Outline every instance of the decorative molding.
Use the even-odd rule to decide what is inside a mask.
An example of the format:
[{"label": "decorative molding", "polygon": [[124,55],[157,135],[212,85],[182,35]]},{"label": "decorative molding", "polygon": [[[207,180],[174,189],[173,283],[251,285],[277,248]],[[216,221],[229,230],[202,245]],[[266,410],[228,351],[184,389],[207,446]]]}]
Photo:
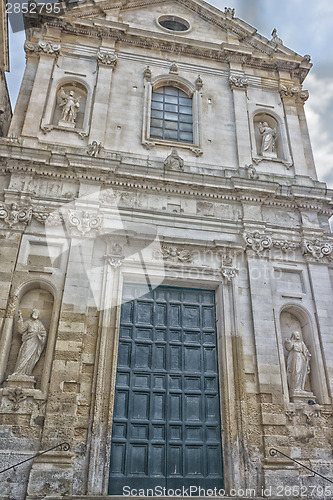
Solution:
[{"label": "decorative molding", "polygon": [[6,318],[11,318],[13,317],[17,307],[18,303],[18,296],[16,295],[11,295],[8,300],[7,307],[5,315]]},{"label": "decorative molding", "polygon": [[248,86],[248,78],[244,76],[240,76],[230,75],[229,78],[229,87],[232,89],[243,89],[245,90]]},{"label": "decorative molding", "polygon": [[193,252],[185,249],[181,247],[179,247],[172,245],[167,245],[163,244],[161,248],[153,251],[153,258],[156,260],[165,259],[163,260],[179,263],[189,263],[193,262]]},{"label": "decorative molding", "polygon": [[272,239],[269,235],[261,234],[257,231],[253,233],[245,233],[243,236],[245,240],[247,247],[249,247],[258,255],[266,250],[270,249],[272,247],[273,243]]},{"label": "decorative molding", "polygon": [[280,249],[285,253],[296,250],[296,249],[300,247],[300,243],[290,241],[286,240],[273,240],[273,247],[279,249]]},{"label": "decorative molding", "polygon": [[279,92],[282,100],[287,98],[291,98],[295,99],[299,102],[303,102],[304,103],[309,97],[309,91],[307,90],[303,90],[301,86],[300,85],[290,84],[280,84]]},{"label": "decorative molding", "polygon": [[86,152],[88,156],[94,157],[98,156],[102,148],[102,144],[101,142],[97,143],[97,141],[93,141],[92,143],[88,144]]},{"label": "decorative molding", "polygon": [[76,228],[79,233],[83,236],[92,231],[98,229],[102,226],[103,218],[102,214],[92,213],[85,210],[80,211],[76,210],[68,209],[65,213],[65,220],[68,225],[73,228]]},{"label": "decorative molding", "polygon": [[144,148],[148,150],[150,150],[154,147],[156,146],[155,142],[149,141],[145,141],[142,143]]},{"label": "decorative molding", "polygon": [[118,268],[122,265],[123,261],[123,257],[105,256],[107,262],[113,269],[117,269]]},{"label": "decorative molding", "polygon": [[203,152],[200,148],[191,148],[191,151],[196,155],[194,156],[198,157],[202,156]]},{"label": "decorative molding", "polygon": [[31,222],[32,214],[32,207],[18,207],[16,203],[12,203],[11,205],[7,205],[3,203],[0,203],[0,220],[2,220],[8,224],[9,228],[12,228],[13,226],[21,223],[26,225]]},{"label": "decorative molding", "polygon": [[311,241],[304,239],[302,244],[303,248],[303,255],[318,262],[324,261],[325,262],[326,260],[331,261],[333,260],[333,245],[328,242],[322,242],[318,239]]},{"label": "decorative molding", "polygon": [[118,57],[115,53],[111,52],[105,52],[99,51],[97,54],[97,60],[100,65],[111,66],[109,67],[115,68],[115,65],[116,67],[118,61]]}]

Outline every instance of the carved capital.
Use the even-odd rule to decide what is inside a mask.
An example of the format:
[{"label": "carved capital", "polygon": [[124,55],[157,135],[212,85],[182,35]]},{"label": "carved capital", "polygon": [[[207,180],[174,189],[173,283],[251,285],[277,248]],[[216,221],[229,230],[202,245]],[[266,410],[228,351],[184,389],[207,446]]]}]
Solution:
[{"label": "carved capital", "polygon": [[203,155],[203,151],[199,148],[191,148],[191,151],[196,155],[194,156],[199,157]]},{"label": "carved capital", "polygon": [[105,256],[106,259],[108,264],[114,269],[116,269],[120,267],[122,265],[123,261],[123,257],[107,256]]},{"label": "carved capital", "polygon": [[303,254],[308,258],[317,262],[325,262],[333,260],[333,245],[329,242],[322,242],[316,238],[313,242],[305,239],[303,242]]},{"label": "carved capital", "polygon": [[273,244],[272,238],[270,236],[263,234],[258,233],[260,232],[256,232],[252,233],[245,233],[243,236],[245,240],[247,247],[248,247],[258,255],[271,248]]},{"label": "carved capital", "polygon": [[71,228],[75,228],[79,232],[81,236],[84,236],[91,231],[99,229],[102,226],[103,218],[102,214],[87,212],[89,211],[83,210],[81,211],[68,209],[65,213],[65,220],[67,225]]},{"label": "carved capital", "polygon": [[304,103],[309,97],[309,93],[307,90],[303,90],[301,86],[292,84],[280,84],[280,87],[279,92],[282,100],[291,99],[295,99],[295,101]]},{"label": "carved capital", "polygon": [[248,78],[244,76],[240,76],[230,75],[229,78],[229,87],[232,89],[240,89],[245,90],[248,86]]},{"label": "carved capital", "polygon": [[238,271],[236,268],[230,267],[221,266],[220,271],[221,277],[223,278],[226,283],[231,283],[232,281],[235,277]]},{"label": "carved capital", "polygon": [[11,229],[15,225],[20,224],[24,224],[26,225],[31,222],[32,214],[32,207],[18,207],[15,202],[10,205],[5,204],[0,202],[0,220],[3,220]]},{"label": "carved capital", "polygon": [[117,65],[118,59],[117,55],[115,53],[109,52],[105,52],[99,51],[97,54],[97,60],[100,65],[102,65],[109,66],[113,68]]},{"label": "carved capital", "polygon": [[26,41],[24,45],[24,49],[26,53],[26,55],[33,54],[38,55],[41,53],[58,56],[60,52],[61,46],[59,43],[53,43],[49,41],[45,41],[41,40],[36,43],[30,41]]}]

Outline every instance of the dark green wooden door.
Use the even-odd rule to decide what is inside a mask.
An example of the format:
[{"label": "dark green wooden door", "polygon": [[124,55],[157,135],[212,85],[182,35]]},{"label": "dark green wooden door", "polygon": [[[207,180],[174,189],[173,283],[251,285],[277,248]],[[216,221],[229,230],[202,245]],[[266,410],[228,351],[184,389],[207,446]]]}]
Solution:
[{"label": "dark green wooden door", "polygon": [[160,287],[145,295],[142,288],[137,285],[125,285],[121,316],[110,469],[109,494],[122,494],[124,486],[135,489],[160,486],[172,489],[195,485],[205,488],[223,488],[223,475],[218,374],[215,317],[215,296],[213,291]]}]

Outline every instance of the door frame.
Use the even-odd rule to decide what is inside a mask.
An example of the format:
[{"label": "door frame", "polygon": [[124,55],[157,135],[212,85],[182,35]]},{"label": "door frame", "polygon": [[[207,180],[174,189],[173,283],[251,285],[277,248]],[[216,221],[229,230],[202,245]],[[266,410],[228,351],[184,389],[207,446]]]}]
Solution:
[{"label": "door frame", "polygon": [[[174,277],[174,271],[156,268],[154,275],[150,280],[152,284],[185,288],[209,289],[215,291],[217,352],[219,379],[224,480],[226,492],[235,486],[245,487],[246,480],[245,475],[244,443],[246,443],[246,425],[238,404],[240,386],[244,383],[233,361],[242,355],[237,341],[238,323],[238,299],[236,291],[236,277],[231,281],[223,281],[217,273],[200,275],[195,278],[193,271],[182,269],[181,278]],[[103,307],[100,313],[98,338],[95,361],[94,383],[92,394],[91,417],[91,426],[88,439],[87,482],[87,495],[108,495],[108,489],[115,390],[122,295],[124,283],[144,284],[141,267],[130,262],[116,265],[107,258],[105,264],[102,303]]]}]

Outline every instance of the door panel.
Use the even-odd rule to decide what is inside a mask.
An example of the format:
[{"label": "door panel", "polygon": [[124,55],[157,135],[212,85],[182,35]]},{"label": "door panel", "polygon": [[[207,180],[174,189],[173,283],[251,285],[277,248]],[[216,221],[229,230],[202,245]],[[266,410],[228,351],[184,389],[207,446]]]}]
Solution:
[{"label": "door panel", "polygon": [[159,486],[173,489],[192,486],[207,488],[223,488],[223,473],[221,439],[219,392],[215,319],[214,291],[159,287],[141,297],[139,285],[124,285],[124,295],[128,301],[123,304],[121,315],[111,455],[109,494],[122,494],[124,485],[137,489]]}]

